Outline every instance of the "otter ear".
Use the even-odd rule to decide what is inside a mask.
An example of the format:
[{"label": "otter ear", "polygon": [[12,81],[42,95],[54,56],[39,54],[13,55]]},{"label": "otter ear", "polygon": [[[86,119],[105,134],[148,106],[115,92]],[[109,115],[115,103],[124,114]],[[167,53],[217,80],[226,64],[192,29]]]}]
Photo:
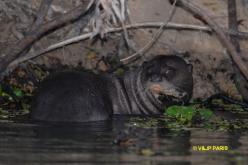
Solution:
[{"label": "otter ear", "polygon": [[188,66],[187,67],[189,72],[193,72],[193,66],[191,64],[187,64]]}]

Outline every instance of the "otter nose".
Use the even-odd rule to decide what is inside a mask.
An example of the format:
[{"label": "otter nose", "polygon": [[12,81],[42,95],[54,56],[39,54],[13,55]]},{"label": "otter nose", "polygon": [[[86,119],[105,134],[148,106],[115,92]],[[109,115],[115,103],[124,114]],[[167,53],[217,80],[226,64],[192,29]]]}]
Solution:
[{"label": "otter nose", "polygon": [[158,84],[153,84],[150,88],[150,90],[154,93],[158,94],[161,93],[162,90],[160,85]]}]

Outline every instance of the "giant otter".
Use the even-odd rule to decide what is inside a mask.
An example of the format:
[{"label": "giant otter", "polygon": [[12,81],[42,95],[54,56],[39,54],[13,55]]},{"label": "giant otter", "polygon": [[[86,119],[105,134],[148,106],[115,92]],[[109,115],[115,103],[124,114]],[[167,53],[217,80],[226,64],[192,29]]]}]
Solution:
[{"label": "giant otter", "polygon": [[181,58],[177,56],[167,55],[168,56],[160,55],[147,62],[145,62],[139,67],[126,73],[120,77],[110,74],[105,74],[97,75],[93,73],[85,71],[68,71],[52,74],[45,79],[40,85],[32,103],[31,112],[31,120],[42,121],[67,122],[77,122],[96,121],[109,119],[112,114],[124,114],[147,115],[154,115],[163,113],[164,107],[175,104],[183,104],[188,102],[192,94],[193,85],[192,74],[192,66],[188,64]]}]

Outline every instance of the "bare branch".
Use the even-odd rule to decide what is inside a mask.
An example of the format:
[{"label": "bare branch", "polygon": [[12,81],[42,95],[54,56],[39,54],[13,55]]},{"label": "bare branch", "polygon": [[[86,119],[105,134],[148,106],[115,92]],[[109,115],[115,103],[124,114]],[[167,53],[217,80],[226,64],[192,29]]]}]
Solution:
[{"label": "bare branch", "polygon": [[170,12],[169,16],[165,22],[163,23],[154,36],[150,42],[149,42],[142,48],[132,55],[126,58],[120,60],[120,61],[126,63],[124,62],[128,62],[128,60],[132,59],[137,56],[142,54],[151,48],[155,42],[159,39],[162,33],[163,33],[164,27],[166,27],[173,17],[175,12],[176,7],[175,6],[176,2],[177,4],[177,0],[174,0],[173,5],[172,3],[172,8]]},{"label": "bare branch", "polygon": [[[228,17],[229,29],[232,31],[238,31],[238,27],[237,12],[237,7],[236,0],[228,0]],[[235,79],[235,83],[239,84],[237,87],[237,88],[239,92],[242,96],[242,98],[246,101],[248,101],[248,90],[247,85],[248,83],[245,78],[240,72],[238,68],[235,66],[234,65],[234,70],[236,74]],[[232,42],[235,47],[237,51],[237,52],[242,53],[240,47],[239,41],[235,38],[230,35],[231,42]]]},{"label": "bare branch", "polygon": [[[27,35],[31,35],[31,33],[41,26],[44,22],[46,16],[51,4],[54,1],[52,0],[42,0],[41,4],[40,5],[39,9],[36,16],[36,19],[31,27],[26,34]],[[24,56],[28,51],[32,50],[31,45],[29,45],[31,46],[27,48],[19,55],[17,56],[19,57]]]},{"label": "bare branch", "polygon": [[33,44],[36,40],[40,39],[43,35],[51,32],[62,26],[66,25],[66,23],[75,21],[76,20],[82,16],[86,15],[88,10],[86,12],[86,6],[88,5],[83,4],[65,14],[63,14],[59,17],[41,26],[33,31],[31,31],[29,35],[25,36],[22,40],[19,41],[14,45],[6,49],[5,53],[0,57],[0,74],[2,74],[5,70],[8,65],[14,60],[24,51]]},{"label": "bare branch", "polygon": [[240,55],[236,50],[235,46],[230,42],[226,35],[217,23],[209,16],[211,14],[205,10],[201,8],[191,1],[185,0],[178,0],[178,1],[177,5],[188,11],[192,14],[197,16],[201,20],[202,20],[208,24],[214,31],[218,37],[220,41],[223,45],[228,51],[231,57],[231,58],[238,67],[241,72],[245,77],[248,81],[248,69],[246,65],[243,60],[242,60]]}]

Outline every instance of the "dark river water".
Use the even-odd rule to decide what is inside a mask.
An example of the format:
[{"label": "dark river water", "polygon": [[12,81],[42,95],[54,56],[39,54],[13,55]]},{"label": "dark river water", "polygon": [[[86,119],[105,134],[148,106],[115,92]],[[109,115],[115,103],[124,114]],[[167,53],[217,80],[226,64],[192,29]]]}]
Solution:
[{"label": "dark river water", "polygon": [[[11,164],[15,165],[24,164],[102,164],[110,165],[113,164],[121,164],[164,165],[168,164],[175,165],[204,164],[208,165],[213,164],[224,165],[241,164],[248,165],[248,137],[247,133],[222,132],[220,131],[207,131],[203,129],[195,129],[183,131],[175,131],[166,129],[162,127],[145,128],[139,127],[134,124],[130,124],[129,118],[124,118],[115,118],[113,121],[81,124],[43,124],[39,123],[34,124],[26,123],[0,123],[0,164]],[[223,146],[228,147],[228,150],[217,151],[213,146]],[[209,145],[213,149],[202,151],[198,151],[200,146],[205,146],[205,150]],[[194,147],[198,147],[197,151]]]}]

